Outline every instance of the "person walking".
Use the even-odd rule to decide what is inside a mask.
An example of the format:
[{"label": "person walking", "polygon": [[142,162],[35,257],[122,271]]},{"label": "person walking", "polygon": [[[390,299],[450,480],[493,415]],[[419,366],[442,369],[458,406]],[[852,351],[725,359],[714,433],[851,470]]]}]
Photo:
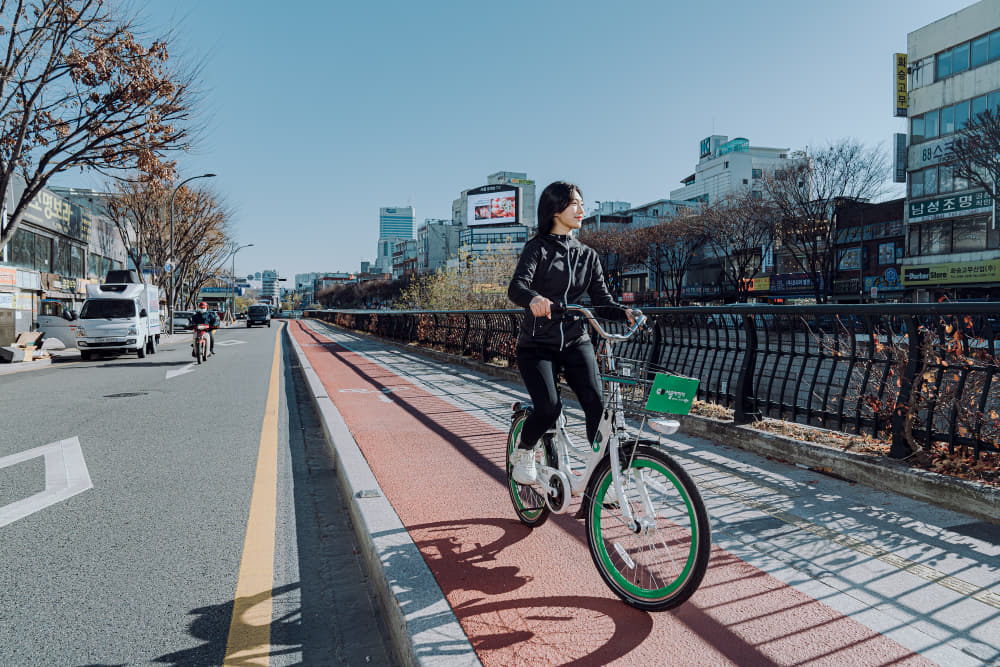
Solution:
[{"label": "person walking", "polygon": [[588,441],[594,442],[603,409],[603,400],[595,351],[589,336],[587,322],[580,320],[552,320],[552,303],[580,303],[584,296],[588,297],[597,317],[633,322],[633,311],[615,302],[607,288],[598,255],[593,249],[580,243],[572,234],[581,227],[585,213],[581,190],[572,183],[557,181],[547,186],[539,197],[536,234],[525,244],[508,288],[508,298],[526,311],[519,330],[516,354],[518,367],[533,404],[533,412],[525,421],[518,446],[512,454],[512,477],[518,484],[533,484],[537,478],[534,448],[540,438],[555,422],[562,409],[556,389],[557,375],[561,371],[584,411]]}]

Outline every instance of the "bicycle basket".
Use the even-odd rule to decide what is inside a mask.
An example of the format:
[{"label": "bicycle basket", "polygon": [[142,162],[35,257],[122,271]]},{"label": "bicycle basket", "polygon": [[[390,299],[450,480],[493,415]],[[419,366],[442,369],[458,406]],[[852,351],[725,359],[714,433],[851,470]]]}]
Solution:
[{"label": "bicycle basket", "polygon": [[620,407],[627,416],[639,418],[653,414],[688,414],[697,390],[700,380],[672,373],[661,367],[643,360],[614,357],[614,371],[609,370],[610,363],[602,363],[602,380],[605,405],[612,407]]}]

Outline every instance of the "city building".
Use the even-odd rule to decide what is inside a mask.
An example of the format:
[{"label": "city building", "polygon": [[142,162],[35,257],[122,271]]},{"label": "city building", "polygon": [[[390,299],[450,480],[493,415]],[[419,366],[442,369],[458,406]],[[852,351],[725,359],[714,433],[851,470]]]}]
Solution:
[{"label": "city building", "polygon": [[388,207],[380,208],[379,223],[379,235],[376,260],[376,267],[385,272],[392,272],[392,258],[395,247],[395,242],[399,240],[414,239],[414,210],[412,206],[405,207]]},{"label": "city building", "polygon": [[669,199],[678,201],[716,203],[728,195],[748,190],[763,196],[761,181],[765,173],[778,171],[791,159],[802,157],[802,153],[789,153],[788,148],[772,148],[751,146],[749,140],[742,138],[730,139],[722,135],[713,135],[702,140],[699,145],[699,159],[694,173],[681,180],[683,187],[671,191]]},{"label": "city building", "polygon": [[[61,305],[78,311],[86,297],[85,284],[101,282],[109,270],[123,269],[126,265],[126,250],[116,227],[95,208],[70,201],[49,189],[43,189],[30,204],[10,243],[0,249],[0,345],[8,345],[19,333],[32,330],[43,299],[58,301]],[[13,210],[25,187],[24,180],[15,174],[3,205],[4,215]]]},{"label": "city building", "polygon": [[459,237],[462,228],[461,224],[451,220],[435,219],[428,219],[417,229],[417,270],[421,273],[431,273],[445,266],[448,259],[456,255],[458,251]]},{"label": "city building", "polygon": [[280,301],[280,292],[278,283],[281,280],[275,270],[265,270],[260,272],[261,286],[258,293],[259,297],[262,302],[268,302],[277,305]]},{"label": "city building", "polygon": [[463,191],[458,199],[453,201],[452,212],[453,223],[461,225],[462,229],[459,236],[459,250],[474,254],[505,249],[519,254],[536,225],[535,183],[525,173],[501,171],[488,176],[486,185]]},{"label": "city building", "polygon": [[849,200],[837,203],[834,215],[836,260],[830,302],[837,303],[862,303],[902,300],[903,289],[900,279],[901,264],[905,249],[904,216],[904,199],[900,198],[884,202],[872,203]]},{"label": "city building", "polygon": [[905,213],[906,255],[902,260],[902,283],[907,301],[929,302],[941,299],[1000,299],[1000,238],[993,201],[986,192],[952,175],[952,143],[957,133],[986,109],[1000,110],[1000,2],[984,0],[909,33],[907,40],[908,96],[902,99],[908,122],[907,189]]},{"label": "city building", "polygon": [[392,260],[392,278],[397,279],[417,273],[418,253],[417,239],[402,239],[396,241],[393,251]]}]

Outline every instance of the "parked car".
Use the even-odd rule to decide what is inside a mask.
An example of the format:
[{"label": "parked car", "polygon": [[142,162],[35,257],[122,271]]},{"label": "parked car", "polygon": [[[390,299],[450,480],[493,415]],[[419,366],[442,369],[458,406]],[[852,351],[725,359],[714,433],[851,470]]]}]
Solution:
[{"label": "parked car", "polygon": [[173,327],[174,331],[179,331],[192,330],[193,326],[191,323],[191,319],[194,315],[194,311],[175,311],[173,315]]}]

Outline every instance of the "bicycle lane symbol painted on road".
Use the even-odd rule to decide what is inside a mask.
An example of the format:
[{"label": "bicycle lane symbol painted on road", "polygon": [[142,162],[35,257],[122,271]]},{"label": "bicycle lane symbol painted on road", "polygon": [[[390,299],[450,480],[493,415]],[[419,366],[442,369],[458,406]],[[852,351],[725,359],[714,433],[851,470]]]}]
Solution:
[{"label": "bicycle lane symbol painted on road", "polygon": [[78,438],[74,437],[0,458],[0,470],[39,457],[44,457],[45,465],[45,490],[28,497],[0,507],[0,528],[93,487]]}]

